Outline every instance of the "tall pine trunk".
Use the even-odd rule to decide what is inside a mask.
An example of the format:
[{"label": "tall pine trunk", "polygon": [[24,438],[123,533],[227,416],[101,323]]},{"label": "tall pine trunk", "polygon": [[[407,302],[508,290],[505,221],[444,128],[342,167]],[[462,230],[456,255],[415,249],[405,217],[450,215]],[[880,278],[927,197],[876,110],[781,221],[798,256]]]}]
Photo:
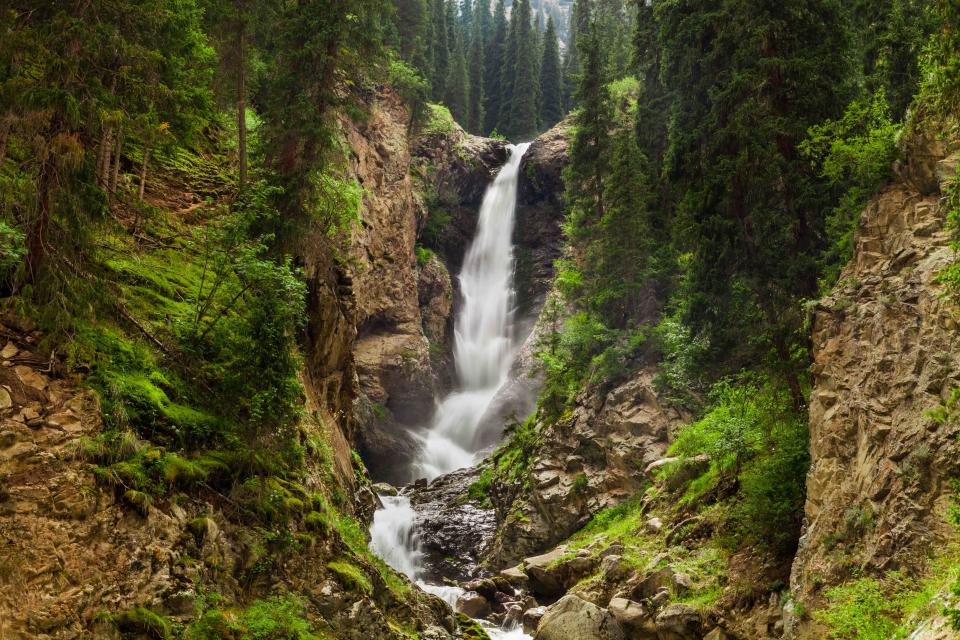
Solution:
[{"label": "tall pine trunk", "polygon": [[[237,105],[238,131],[239,163],[239,183],[241,190],[247,181],[247,136],[245,110],[246,112],[245,65],[245,23],[241,17],[238,30],[238,59],[237,94],[238,98]],[[240,11],[244,11],[241,4]]]},{"label": "tall pine trunk", "polygon": [[144,200],[145,187],[150,151],[150,147],[145,147],[140,173],[139,196],[140,201]]},{"label": "tall pine trunk", "polygon": [[109,180],[110,159],[111,149],[113,145],[113,125],[108,123],[104,127],[101,139],[97,161],[96,174],[96,184],[102,188],[107,188]]},{"label": "tall pine trunk", "polygon": [[121,163],[121,155],[123,139],[123,130],[119,129],[116,136],[114,150],[114,160],[110,176],[109,189],[111,193],[115,193],[117,189]]}]

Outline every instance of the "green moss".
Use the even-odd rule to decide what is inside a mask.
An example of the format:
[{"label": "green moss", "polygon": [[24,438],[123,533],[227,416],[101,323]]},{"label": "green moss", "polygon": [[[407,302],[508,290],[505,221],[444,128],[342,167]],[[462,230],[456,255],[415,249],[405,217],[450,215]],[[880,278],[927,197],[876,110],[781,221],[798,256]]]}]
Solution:
[{"label": "green moss", "polygon": [[367,595],[371,594],[373,589],[370,580],[359,567],[344,560],[327,563],[327,568],[335,575],[343,587],[349,590]]},{"label": "green moss", "polygon": [[462,635],[465,640],[490,640],[489,636],[479,623],[462,613],[457,612],[456,617]]},{"label": "green moss", "polygon": [[144,516],[148,514],[150,506],[152,505],[152,499],[149,494],[131,489],[123,493],[123,501],[128,505],[135,509]]},{"label": "green moss", "polygon": [[427,119],[423,129],[425,134],[430,135],[449,135],[455,130],[456,124],[448,108],[442,105],[432,103],[427,105]]},{"label": "green moss", "polygon": [[157,640],[170,640],[171,636],[171,625],[167,620],[149,609],[142,607],[138,607],[131,610],[118,613],[112,617],[112,621],[120,632],[124,634],[130,634],[135,637],[141,635]]},{"label": "green moss", "polygon": [[171,487],[187,487],[205,480],[207,476],[207,472],[204,466],[194,461],[187,460],[175,454],[165,454],[159,461],[159,476]]}]

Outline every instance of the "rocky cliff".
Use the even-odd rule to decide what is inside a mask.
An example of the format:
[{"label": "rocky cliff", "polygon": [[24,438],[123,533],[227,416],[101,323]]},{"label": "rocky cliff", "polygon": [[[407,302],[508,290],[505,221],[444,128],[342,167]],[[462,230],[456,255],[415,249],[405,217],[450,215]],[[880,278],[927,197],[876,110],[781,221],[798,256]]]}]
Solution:
[{"label": "rocky cliff", "polygon": [[[912,576],[922,573],[932,551],[957,536],[944,517],[960,468],[957,424],[933,419],[928,412],[944,404],[960,383],[960,372],[955,353],[957,324],[956,307],[945,297],[937,275],[954,257],[940,204],[943,186],[956,174],[957,156],[947,157],[954,147],[943,141],[916,136],[907,139],[898,180],[882,192],[864,210],[857,229],[855,255],[832,293],[817,303],[813,313],[813,386],[810,396],[811,469],[808,475],[804,530],[793,567],[791,589],[794,600],[816,609],[826,588],[855,574],[880,575],[898,570]],[[821,632],[808,621],[798,622],[798,637],[815,638]]]}]

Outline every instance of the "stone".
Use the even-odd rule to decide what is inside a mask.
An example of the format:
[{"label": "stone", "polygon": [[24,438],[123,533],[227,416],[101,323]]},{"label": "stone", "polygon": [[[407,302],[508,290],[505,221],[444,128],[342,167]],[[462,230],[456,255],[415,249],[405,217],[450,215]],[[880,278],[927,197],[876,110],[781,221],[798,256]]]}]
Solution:
[{"label": "stone", "polygon": [[529,578],[526,573],[519,565],[502,570],[499,575],[515,588],[523,589],[527,588]]},{"label": "stone", "polygon": [[548,553],[528,558],[524,562],[525,569],[529,579],[530,589],[536,594],[548,596],[558,596],[565,591],[561,562],[567,550],[563,547],[557,547]]},{"label": "stone", "polygon": [[645,576],[633,589],[633,596],[635,600],[642,601],[652,598],[662,590],[669,590],[674,581],[675,573],[672,566],[668,565]]},{"label": "stone", "polygon": [[735,640],[735,637],[726,632],[725,630],[717,626],[705,635],[703,640]]},{"label": "stone", "polygon": [[11,342],[7,342],[7,343],[0,352],[0,359],[8,360],[14,357],[19,353],[19,349]]},{"label": "stone", "polygon": [[663,527],[663,521],[658,517],[652,517],[646,522],[645,527],[648,533],[657,533],[661,531]]},{"label": "stone", "polygon": [[6,388],[0,387],[0,410],[10,409],[13,405],[13,402],[10,393]]},{"label": "stone", "polygon": [[522,617],[522,625],[525,632],[529,634],[534,634],[538,626],[546,611],[546,607],[542,606],[537,606],[524,611]]},{"label": "stone", "polygon": [[393,497],[397,496],[399,492],[397,488],[388,483],[380,482],[381,483],[376,483],[371,486],[372,490],[379,496],[384,496]]},{"label": "stone", "polygon": [[694,609],[688,605],[682,604],[675,604],[667,607],[657,615],[655,622],[659,640],[702,640],[702,620],[700,614]]},{"label": "stone", "polygon": [[672,579],[674,591],[681,596],[691,591],[694,585],[692,579],[686,574],[678,572],[673,575]]},{"label": "stone", "polygon": [[23,385],[41,391],[47,388],[48,382],[45,376],[38,373],[29,366],[21,365],[16,365],[14,371]]},{"label": "stone", "polygon": [[631,573],[632,569],[630,565],[624,560],[622,556],[616,555],[608,555],[602,559],[600,568],[603,575],[606,580],[612,582],[619,582],[625,579]]},{"label": "stone", "polygon": [[614,617],[623,629],[630,640],[657,640],[657,631],[654,621],[645,608],[639,603],[624,598],[616,597],[610,600],[607,609]]},{"label": "stone", "polygon": [[611,613],[572,594],[568,594],[546,610],[536,630],[533,640],[625,640],[625,634],[617,621]]},{"label": "stone", "polygon": [[472,618],[482,618],[490,615],[491,610],[490,602],[482,595],[474,591],[467,591],[458,598],[456,604],[456,610]]},{"label": "stone", "polygon": [[466,590],[478,593],[489,601],[495,601],[499,590],[492,579],[484,578],[468,582],[461,586]]}]

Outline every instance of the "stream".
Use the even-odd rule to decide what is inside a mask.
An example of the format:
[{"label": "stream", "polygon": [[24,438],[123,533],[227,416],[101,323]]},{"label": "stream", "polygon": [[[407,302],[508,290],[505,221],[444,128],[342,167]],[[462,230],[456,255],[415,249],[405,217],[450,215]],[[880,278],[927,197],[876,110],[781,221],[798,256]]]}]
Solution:
[{"label": "stream", "polygon": [[[420,442],[420,454],[413,464],[413,476],[431,481],[442,475],[476,464],[482,452],[477,432],[481,419],[500,388],[507,380],[517,347],[514,336],[514,264],[512,244],[520,163],[529,143],[511,146],[509,159],[485,193],[479,215],[476,234],[468,250],[459,277],[462,305],[455,319],[454,336],[454,356],[458,387],[439,402],[429,426],[417,437]],[[371,528],[371,549],[393,568],[407,576],[425,591],[438,596],[454,607],[463,590],[458,587],[427,583],[423,578],[423,559],[414,523],[415,513],[408,496],[381,496],[383,507],[375,513]],[[493,640],[527,640],[531,637],[517,627],[502,629],[480,620]]]}]

